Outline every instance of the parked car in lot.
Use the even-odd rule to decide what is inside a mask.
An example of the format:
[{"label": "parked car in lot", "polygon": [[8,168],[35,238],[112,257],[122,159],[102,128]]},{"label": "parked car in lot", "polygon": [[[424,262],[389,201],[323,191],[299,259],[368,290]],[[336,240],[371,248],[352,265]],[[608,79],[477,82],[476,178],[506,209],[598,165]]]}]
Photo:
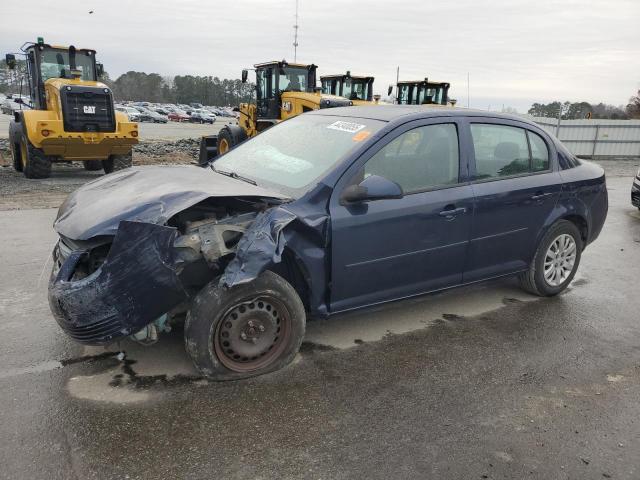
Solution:
[{"label": "parked car in lot", "polygon": [[28,99],[25,99],[18,96],[7,98],[0,104],[0,111],[4,114],[12,115],[14,111],[17,111],[23,109],[28,109],[30,108]]},{"label": "parked car in lot", "polygon": [[134,107],[139,113],[139,122],[162,123],[167,123],[169,118],[156,112],[140,106]]},{"label": "parked car in lot", "polygon": [[140,121],[140,112],[136,109],[132,107],[126,106],[116,105],[114,110],[123,112],[127,114],[130,121],[134,121],[135,122]]},{"label": "parked car in lot", "polygon": [[517,275],[526,291],[548,297],[562,292],[575,276],[584,248],[597,238],[607,215],[608,203],[604,172],[599,166],[575,158],[561,143],[529,120],[501,114],[460,109],[383,105],[319,110],[287,120],[243,143],[205,167],[187,166],[132,168],[97,179],[74,192],[60,208],[54,226],[59,235],[49,289],[50,307],[61,328],[81,344],[106,344],[132,334],[139,341],[154,340],[167,323],[179,321],[186,311],[184,330],[186,350],[201,373],[213,379],[238,379],[275,370],[291,362],[303,340],[307,316],[321,317],[507,275]]},{"label": "parked car in lot", "polygon": [[212,124],[216,121],[216,117],[209,113],[205,111],[192,111],[189,118],[189,122],[194,123],[207,123]]},{"label": "parked car in lot", "polygon": [[168,119],[172,121],[183,122],[187,122],[190,120],[190,116],[185,112],[181,110],[177,109],[175,109],[170,113],[168,115]]},{"label": "parked car in lot", "polygon": [[635,177],[632,185],[631,194],[631,201],[632,205],[640,209],[640,168]]}]

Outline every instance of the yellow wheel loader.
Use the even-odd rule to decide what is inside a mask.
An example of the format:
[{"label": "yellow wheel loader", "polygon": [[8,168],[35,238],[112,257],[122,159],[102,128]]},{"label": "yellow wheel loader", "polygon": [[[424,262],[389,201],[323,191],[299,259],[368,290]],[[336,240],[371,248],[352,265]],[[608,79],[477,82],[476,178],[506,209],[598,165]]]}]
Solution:
[{"label": "yellow wheel loader", "polygon": [[[432,82],[425,78],[424,80],[410,81],[399,81],[397,84],[397,92],[396,103],[403,105],[419,105],[423,104],[436,105],[447,105],[451,102],[447,95],[451,84],[444,82]],[[389,87],[389,93],[390,95],[393,87]]]},{"label": "yellow wheel loader", "polygon": [[368,76],[352,76],[348,70],[345,75],[333,75],[321,76],[321,84],[322,92],[326,94],[331,94],[343,97],[352,101],[354,106],[369,105],[373,103],[378,103],[379,95],[373,96],[373,87],[374,77]]},{"label": "yellow wheel loader", "polygon": [[[129,121],[126,114],[115,111],[112,91],[104,84],[97,81],[102,72],[102,65],[96,63],[95,50],[47,45],[40,37],[36,43],[25,43],[21,49],[26,60],[26,81],[31,101],[29,105],[23,103],[23,109],[15,112],[9,128],[9,135],[14,167],[28,178],[46,178],[50,176],[52,161],[83,161],[87,170],[103,170],[107,173],[131,166],[133,145],[138,143],[138,124]],[[16,54],[6,54],[6,62],[9,68],[16,68]]]},{"label": "yellow wheel loader", "polygon": [[[321,93],[316,88],[316,65],[292,63],[281,60],[254,65],[256,76],[256,103],[242,103],[239,107],[238,125],[225,125],[216,136],[202,137],[199,162],[203,165],[217,155],[222,155],[243,141],[256,135],[277,123],[305,112],[319,109],[353,105],[352,101],[338,96]],[[242,82],[246,83],[248,76],[248,70],[242,70]]]}]

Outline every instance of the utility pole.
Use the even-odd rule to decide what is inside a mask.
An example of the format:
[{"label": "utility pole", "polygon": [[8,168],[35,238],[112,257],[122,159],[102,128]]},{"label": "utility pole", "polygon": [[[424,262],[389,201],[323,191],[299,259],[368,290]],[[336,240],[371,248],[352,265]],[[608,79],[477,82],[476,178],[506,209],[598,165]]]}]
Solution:
[{"label": "utility pole", "polygon": [[294,50],[294,62],[298,61],[297,60],[298,35],[298,31],[299,27],[298,22],[298,14],[299,0],[296,0],[295,22],[294,27],[293,25],[294,31],[294,44],[293,42]]}]

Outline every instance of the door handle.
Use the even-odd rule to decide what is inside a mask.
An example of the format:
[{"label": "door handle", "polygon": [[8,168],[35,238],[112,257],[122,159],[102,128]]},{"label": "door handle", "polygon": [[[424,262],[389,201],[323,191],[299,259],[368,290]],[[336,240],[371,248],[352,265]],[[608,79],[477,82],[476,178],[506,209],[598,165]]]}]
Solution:
[{"label": "door handle", "polygon": [[457,215],[466,213],[466,208],[464,207],[460,207],[458,208],[452,208],[446,209],[440,212],[439,211],[439,215],[447,218],[450,219],[454,218]]},{"label": "door handle", "polygon": [[537,192],[537,193],[531,196],[530,199],[534,201],[541,200],[553,194],[550,192],[545,193],[539,192]]}]

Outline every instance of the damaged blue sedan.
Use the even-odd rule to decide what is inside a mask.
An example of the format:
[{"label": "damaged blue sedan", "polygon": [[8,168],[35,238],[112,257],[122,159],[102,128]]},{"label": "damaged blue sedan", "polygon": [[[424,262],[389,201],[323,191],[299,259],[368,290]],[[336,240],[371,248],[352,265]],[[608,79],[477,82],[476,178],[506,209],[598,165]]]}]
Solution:
[{"label": "damaged blue sedan", "polygon": [[185,166],[131,168],[99,178],[71,194],[60,208],[54,226],[59,236],[49,288],[50,308],[63,330],[77,342],[93,345],[107,344],[128,337],[151,344],[170,323],[184,321],[185,347],[200,373],[216,380],[236,379],[273,371],[290,363],[301,345],[307,316],[320,317],[506,275],[517,275],[526,291],[548,297],[562,292],[573,279],[585,247],[599,235],[607,214],[608,203],[604,172],[600,167],[572,156],[561,143],[533,123],[518,117],[486,112],[418,106],[372,106],[313,111],[280,123],[203,167]]}]

